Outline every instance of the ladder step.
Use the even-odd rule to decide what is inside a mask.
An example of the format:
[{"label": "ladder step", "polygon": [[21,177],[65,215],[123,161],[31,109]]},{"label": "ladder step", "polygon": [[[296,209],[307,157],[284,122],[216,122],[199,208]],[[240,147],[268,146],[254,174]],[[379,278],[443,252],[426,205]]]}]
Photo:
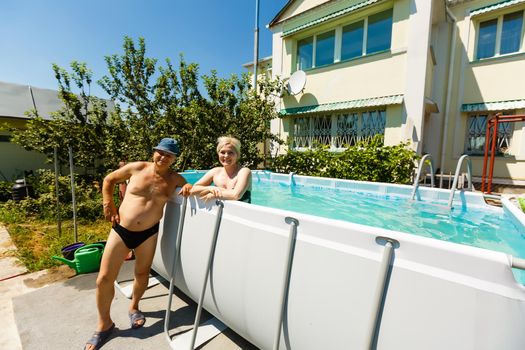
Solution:
[{"label": "ladder step", "polygon": [[[201,345],[210,340],[225,330],[228,327],[216,318],[214,317],[200,325],[197,331],[197,335],[195,343],[194,348],[197,348]],[[193,329],[183,334],[179,335],[175,337],[171,340],[170,345],[171,349],[176,350],[188,350],[191,345],[192,336],[194,331]]]},{"label": "ladder step", "polygon": [[[115,286],[126,298],[131,299],[132,295],[133,287],[133,282],[123,287],[116,281],[114,283]],[[158,276],[154,276],[149,278],[147,288],[149,288],[160,283],[165,280],[162,277]]]}]

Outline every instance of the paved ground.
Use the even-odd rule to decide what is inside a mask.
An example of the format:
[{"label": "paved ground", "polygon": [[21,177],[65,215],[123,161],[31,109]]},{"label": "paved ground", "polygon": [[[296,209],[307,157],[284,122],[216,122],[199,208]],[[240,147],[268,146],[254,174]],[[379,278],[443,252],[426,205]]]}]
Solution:
[{"label": "paved ground", "polygon": [[[57,269],[24,275],[25,269],[18,264],[10,252],[14,249],[4,228],[0,226],[0,310],[5,321],[0,336],[0,349],[18,350],[47,349],[69,350],[73,348],[81,349],[92,333],[96,324],[95,293],[96,273],[75,276],[74,271],[65,266]],[[164,330],[164,319],[168,296],[169,284],[165,282],[147,289],[140,307],[148,319],[144,328],[136,330],[130,329],[127,311],[129,300],[117,290],[112,310],[112,316],[116,324],[116,330],[102,349],[106,350],[127,349],[170,349]],[[172,311],[170,319],[170,336],[183,333],[192,327],[196,307],[194,302],[177,290],[172,301]],[[229,329],[199,348],[212,350],[258,349]],[[131,279],[134,261],[124,263],[119,280],[126,281]],[[203,311],[203,321],[211,316]]]}]

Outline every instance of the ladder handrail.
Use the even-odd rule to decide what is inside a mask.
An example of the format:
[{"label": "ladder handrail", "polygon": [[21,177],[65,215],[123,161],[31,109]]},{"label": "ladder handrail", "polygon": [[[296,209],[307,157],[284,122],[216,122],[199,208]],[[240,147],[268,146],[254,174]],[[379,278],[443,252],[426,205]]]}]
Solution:
[{"label": "ladder handrail", "polygon": [[171,310],[172,300],[174,289],[175,275],[177,260],[179,259],[180,255],[182,238],[182,234],[184,225],[187,203],[188,198],[184,196],[183,201],[181,208],[175,248],[175,252],[171,269],[170,283],[169,290],[168,304],[166,310],[164,326],[164,331],[169,343],[171,342],[171,338],[169,335],[169,330],[170,314]]},{"label": "ladder handrail", "polygon": [[457,185],[460,169],[461,171],[461,166],[464,160],[467,159],[467,171],[468,187],[471,191],[473,190],[472,179],[472,162],[469,156],[470,155],[464,155],[459,158],[456,169],[450,196],[449,198],[448,205],[449,208],[452,208],[452,204]]},{"label": "ladder handrail", "polygon": [[219,231],[224,207],[224,203],[220,200],[216,200],[216,204],[218,207],[217,215],[213,234],[207,261],[207,265],[200,295],[198,303],[197,308],[190,346],[190,349],[194,349],[195,344],[200,321],[201,314],[208,280],[209,276],[215,253],[215,250]]},{"label": "ladder handrail", "polygon": [[433,167],[432,157],[431,154],[425,154],[421,159],[420,163],[419,163],[417,175],[414,181],[414,187],[411,195],[411,199],[413,200],[419,186],[419,180],[421,175],[422,169],[425,164],[426,159],[429,158],[430,162],[429,167],[430,165],[431,175],[431,186],[433,189],[434,185],[434,179],[435,175]]}]

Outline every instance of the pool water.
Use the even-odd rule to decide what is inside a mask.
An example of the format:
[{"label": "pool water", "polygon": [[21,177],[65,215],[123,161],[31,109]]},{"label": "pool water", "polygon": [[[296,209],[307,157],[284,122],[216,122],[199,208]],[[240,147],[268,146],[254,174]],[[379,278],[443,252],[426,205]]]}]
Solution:
[{"label": "pool water", "polygon": [[[386,195],[381,193],[361,192],[350,189],[304,185],[291,185],[283,182],[263,180],[258,182],[254,179],[252,186],[252,204],[292,211],[402,232],[503,252],[521,258],[525,258],[525,229],[516,225],[514,220],[499,207],[455,206],[452,211],[443,203],[435,204],[419,201],[413,201],[405,196]],[[515,274],[520,281],[525,284],[525,271],[516,270]]]}]

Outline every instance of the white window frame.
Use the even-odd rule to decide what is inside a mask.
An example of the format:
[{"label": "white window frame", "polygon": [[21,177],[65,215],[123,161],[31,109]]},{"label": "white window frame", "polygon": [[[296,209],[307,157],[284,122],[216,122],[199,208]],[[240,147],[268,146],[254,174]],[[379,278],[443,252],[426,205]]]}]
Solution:
[{"label": "white window frame", "polygon": [[[306,69],[304,70],[326,67],[336,63],[351,61],[365,57],[370,54],[367,52],[368,30],[368,21],[369,17],[385,11],[392,10],[392,15],[393,17],[393,8],[385,8],[377,12],[371,13],[361,17],[355,18],[351,21],[326,30],[302,37],[296,39],[295,42],[295,65],[295,70],[299,70],[299,66],[298,43],[302,40],[312,37],[313,38],[312,53],[312,67]],[[342,45],[342,33],[343,27],[344,27],[360,21],[364,21],[363,26],[364,26],[363,31],[362,55],[342,61],[341,59]],[[324,65],[318,67],[315,65],[316,57],[317,36],[331,31],[335,31],[334,40],[335,40],[334,47],[334,59],[333,63]],[[391,50],[392,40],[392,36],[390,39],[390,46],[389,50]],[[394,23],[392,18],[392,27]],[[376,55],[377,52],[371,53]],[[384,52],[383,50],[378,52]]]},{"label": "white window frame", "polygon": [[[525,9],[518,10],[514,9],[500,14],[497,16],[487,17],[477,20],[476,27],[476,36],[474,52],[474,60],[484,60],[491,59],[499,57],[503,57],[516,54],[521,53],[525,51]],[[501,46],[501,39],[503,24],[503,19],[505,15],[506,15],[522,11],[523,18],[520,41],[519,47],[518,51],[504,54],[500,54]],[[489,21],[495,19],[497,19],[495,48],[493,56],[482,58],[478,58],[478,51],[480,36],[480,27],[481,23]]]}]

